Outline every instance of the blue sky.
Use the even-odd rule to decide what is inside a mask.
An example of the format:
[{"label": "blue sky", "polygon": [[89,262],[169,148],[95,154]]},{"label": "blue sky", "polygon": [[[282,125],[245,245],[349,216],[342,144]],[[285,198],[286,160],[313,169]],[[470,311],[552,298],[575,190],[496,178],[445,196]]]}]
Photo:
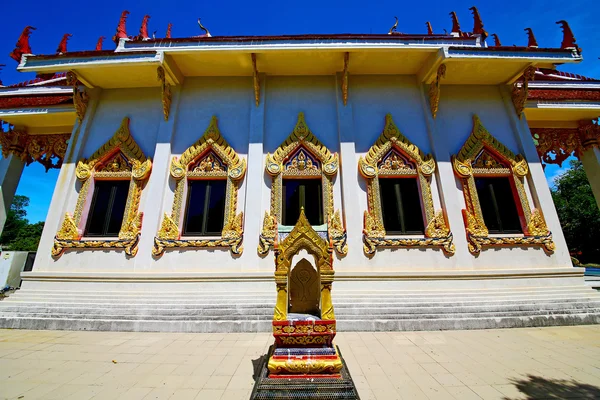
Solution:
[{"label": "blue sky", "polygon": [[[163,37],[169,22],[173,23],[172,37],[184,37],[200,34],[195,19],[200,18],[213,35],[250,35],[324,33],[387,33],[397,15],[400,19],[398,31],[409,33],[426,33],[425,22],[430,21],[436,34],[451,29],[450,11],[457,11],[462,30],[471,31],[473,23],[469,8],[476,4],[483,19],[484,27],[490,34],[497,33],[504,45],[526,45],[527,39],[524,28],[531,26],[541,47],[559,47],[562,39],[561,28],[554,22],[563,19],[569,22],[585,59],[581,64],[568,66],[562,70],[600,78],[600,38],[597,21],[600,10],[600,0],[585,0],[475,1],[430,1],[424,2],[334,0],[324,1],[305,0],[301,2],[270,1],[207,1],[189,2],[167,1],[123,1],[51,3],[46,1],[32,0],[25,3],[7,0],[2,6],[3,38],[0,42],[0,64],[6,64],[0,76],[5,85],[33,78],[33,76],[16,72],[16,62],[8,57],[20,33],[27,24],[37,28],[29,39],[34,54],[53,54],[64,32],[74,34],[68,45],[69,51],[94,49],[98,37],[105,36],[104,49],[114,48],[111,38],[115,31],[121,11],[126,9],[131,12],[127,25],[128,34],[137,35],[144,14],[150,14],[149,32],[157,31],[157,37]],[[30,197],[31,203],[27,217],[33,222],[45,219],[58,171],[54,170],[46,174],[40,164],[25,168],[17,193]],[[546,177],[555,177],[559,171],[556,166],[547,166]]]}]

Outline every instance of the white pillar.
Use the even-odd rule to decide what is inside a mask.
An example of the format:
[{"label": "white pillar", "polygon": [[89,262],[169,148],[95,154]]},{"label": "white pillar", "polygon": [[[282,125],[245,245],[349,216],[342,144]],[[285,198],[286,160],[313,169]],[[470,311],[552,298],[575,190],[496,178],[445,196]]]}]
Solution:
[{"label": "white pillar", "polygon": [[529,168],[529,173],[527,177],[528,188],[533,202],[530,208],[540,208],[543,214],[548,229],[552,232],[552,236],[556,249],[553,254],[557,261],[562,266],[568,267],[572,266],[571,260],[566,242],[557,213],[538,153],[537,152],[529,127],[525,117],[519,118],[514,108],[508,88],[499,88],[503,98],[505,109],[507,113],[516,138],[520,151],[527,161]]},{"label": "white pillar", "polygon": [[181,85],[171,87],[172,99],[168,121],[164,121],[161,115],[156,144],[152,162],[152,169],[148,183],[144,190],[145,201],[141,209],[144,213],[138,253],[134,259],[134,268],[136,272],[152,269],[154,262],[152,255],[154,240],[163,218],[164,202],[165,198],[164,193],[169,184],[170,164],[172,153],[171,145],[175,129],[181,95]]},{"label": "white pillar", "polygon": [[51,251],[56,233],[59,229],[66,211],[73,211],[67,209],[68,204],[67,200],[75,187],[76,181],[76,177],[75,170],[77,162],[82,156],[82,154],[101,94],[101,89],[87,90],[90,97],[86,113],[81,123],[75,122],[63,162],[54,191],[38,248],[33,270],[37,272],[50,270],[53,263],[51,255]]},{"label": "white pillar", "polygon": [[0,235],[2,232],[6,219],[22,174],[24,166],[24,162],[20,159],[11,154],[6,158],[1,158],[0,161]]},{"label": "white pillar", "polygon": [[591,187],[598,206],[600,209],[600,151],[597,147],[593,147],[583,152],[581,159],[587,177]]},{"label": "white pillar", "polygon": [[[425,85],[421,85],[421,101],[425,118],[432,153],[437,165],[435,181],[437,185],[437,191],[441,199],[441,205],[448,218],[449,227],[453,235],[453,242],[456,248],[456,253],[451,257],[455,260],[455,265],[463,268],[472,266],[474,258],[468,249],[468,242],[467,242],[462,211],[465,207],[462,191],[457,190],[457,184],[452,165],[451,158],[452,154],[447,150],[453,147],[448,142],[457,138],[447,134],[432,116],[429,105],[426,98],[427,88]],[[442,88],[441,95],[444,96]],[[432,196],[435,192],[433,189]]]},{"label": "white pillar", "polygon": [[347,105],[343,105],[343,99],[341,93],[342,75],[337,73],[336,80],[336,88],[337,110],[339,144],[340,142],[339,155],[340,159],[339,166],[338,178],[341,184],[342,198],[342,213],[347,235],[348,250],[350,259],[358,259],[363,257],[363,215],[365,210],[361,209],[359,200],[357,195],[360,191],[357,180],[357,165],[355,140],[354,136],[353,111],[350,94],[348,100]]},{"label": "white pillar", "polygon": [[250,123],[246,174],[245,178],[245,203],[241,205],[244,211],[244,222],[243,253],[241,257],[243,269],[254,270],[261,266],[272,269],[273,264],[272,253],[263,258],[258,256],[257,251],[263,220],[264,211],[268,210],[269,201],[267,197],[266,208],[263,201],[263,192],[267,191],[265,184],[264,154],[263,149],[265,126],[266,75],[260,73],[260,101],[257,107],[254,101],[254,96],[250,105]]}]

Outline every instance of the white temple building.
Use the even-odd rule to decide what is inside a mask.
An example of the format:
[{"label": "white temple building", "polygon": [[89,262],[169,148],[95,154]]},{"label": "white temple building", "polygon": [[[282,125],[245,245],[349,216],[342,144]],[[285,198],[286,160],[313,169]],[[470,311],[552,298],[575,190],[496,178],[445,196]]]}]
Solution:
[{"label": "white temple building", "polygon": [[[573,267],[531,129],[571,129],[579,139],[578,150],[599,200],[600,196],[599,131],[594,121],[600,114],[600,81],[575,79],[568,81],[599,98],[571,103],[557,114],[547,102],[526,99],[536,78],[559,65],[582,62],[581,52],[567,32],[561,48],[518,47],[489,44],[476,16],[473,32],[454,31],[449,34],[361,34],[252,37],[126,38],[124,18],[118,28],[116,50],[68,51],[53,55],[22,54],[17,70],[41,75],[39,81],[0,89],[0,119],[12,125],[2,136],[4,208],[8,206],[25,162],[54,160],[60,171],[32,272],[23,273],[22,290],[0,303],[0,328],[185,331],[269,331],[276,295],[273,274],[278,245],[290,232],[303,209],[312,227],[329,242],[335,271],[332,295],[340,331],[374,330],[458,329],[600,323],[600,295],[583,284],[583,269]],[[559,78],[542,89],[562,90]],[[302,251],[289,264],[304,257]]]}]

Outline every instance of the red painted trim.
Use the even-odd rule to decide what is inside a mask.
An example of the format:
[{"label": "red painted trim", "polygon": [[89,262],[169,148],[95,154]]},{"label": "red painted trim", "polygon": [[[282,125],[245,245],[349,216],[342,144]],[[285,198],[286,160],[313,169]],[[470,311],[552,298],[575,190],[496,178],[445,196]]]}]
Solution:
[{"label": "red painted trim", "polygon": [[335,324],[337,320],[327,320],[305,321],[289,321],[285,320],[287,321],[272,321],[273,326],[287,326],[308,325],[322,325]]},{"label": "red painted trim", "polygon": [[577,100],[600,101],[600,90],[588,89],[581,89],[577,90],[571,89],[529,89],[528,100]]},{"label": "red painted trim", "polygon": [[303,381],[316,378],[332,379],[332,378],[336,379],[341,378],[341,374],[316,374],[312,375],[308,374],[299,374],[295,375],[289,374],[281,375],[269,374],[269,378],[276,379],[284,379],[301,380]]},{"label": "red painted trim", "polygon": [[51,95],[49,96],[32,96],[10,97],[0,97],[0,109],[5,109],[29,107],[49,106],[63,104],[72,104],[72,95]]}]

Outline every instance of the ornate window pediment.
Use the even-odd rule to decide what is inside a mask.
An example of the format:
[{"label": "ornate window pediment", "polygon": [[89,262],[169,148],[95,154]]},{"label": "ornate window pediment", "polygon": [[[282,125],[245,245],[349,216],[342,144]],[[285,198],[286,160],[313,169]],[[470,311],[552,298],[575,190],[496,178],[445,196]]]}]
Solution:
[{"label": "ornate window pediment", "polygon": [[[237,202],[239,185],[246,172],[246,161],[237,154],[220,133],[216,116],[213,116],[209,126],[199,140],[186,150],[179,158],[173,157],[170,167],[171,176],[177,181],[171,215],[165,214],[160,228],[154,240],[153,256],[161,256],[166,249],[181,248],[229,247],[233,254],[240,255],[243,250],[242,244],[243,236],[243,212],[237,213]],[[181,238],[183,221],[184,201],[186,197],[187,185],[189,179],[227,179],[226,192],[224,225],[220,238]]]},{"label": "ornate window pediment", "polygon": [[331,153],[316,137],[307,126],[302,111],[298,115],[297,124],[292,132],[273,154],[266,154],[266,171],[272,178],[270,211],[265,213],[263,221],[263,227],[260,237],[258,251],[259,255],[266,255],[275,244],[279,235],[279,227],[278,222],[282,220],[282,193],[283,179],[290,178],[320,177],[322,181],[322,187],[324,218],[327,223],[327,235],[332,241],[337,253],[343,255],[347,254],[346,233],[341,221],[339,210],[334,212],[333,199],[333,177],[337,174],[339,161],[337,153]]},{"label": "ornate window pediment", "polygon": [[[478,116],[473,115],[473,131],[459,152],[452,159],[455,174],[461,179],[466,206],[463,212],[469,249],[474,254],[478,254],[484,246],[493,246],[510,245],[517,246],[540,245],[548,252],[554,251],[555,246],[551,234],[546,225],[541,211],[537,209],[531,210],[525,191],[523,180],[529,171],[527,161],[520,155],[516,155],[490,134],[482,124]],[[518,212],[522,220],[523,236],[490,236],[488,229],[485,224],[479,198],[475,184],[475,179],[486,177],[507,177],[514,189],[514,197]]]},{"label": "ornate window pediment", "polygon": [[[78,162],[75,172],[77,177],[82,183],[75,210],[72,215],[67,212],[61,227],[55,237],[52,256],[59,257],[66,250],[71,248],[84,249],[124,249],[126,256],[136,256],[141,229],[143,213],[138,212],[142,189],[150,174],[152,165],[151,160],[144,155],[132,136],[129,129],[129,118],[125,117],[116,133],[99,149],[88,159],[83,159]],[[129,190],[122,223],[117,239],[89,239],[83,238],[85,222],[81,217],[90,206],[89,196],[93,191],[95,180],[130,180]]]},{"label": "ornate window pediment", "polygon": [[[394,123],[391,114],[386,114],[384,130],[375,143],[369,150],[365,156],[359,159],[359,172],[367,181],[368,210],[364,213],[364,228],[363,232],[364,246],[364,252],[368,255],[373,255],[378,247],[441,247],[447,254],[453,254],[455,250],[452,235],[448,227],[442,210],[435,212],[431,191],[431,176],[435,170],[436,165],[431,155],[426,155],[403,135]],[[421,202],[425,217],[425,234],[423,238],[401,238],[387,236],[383,221],[381,197],[378,179],[385,177],[398,177],[417,178],[421,195]]]}]

